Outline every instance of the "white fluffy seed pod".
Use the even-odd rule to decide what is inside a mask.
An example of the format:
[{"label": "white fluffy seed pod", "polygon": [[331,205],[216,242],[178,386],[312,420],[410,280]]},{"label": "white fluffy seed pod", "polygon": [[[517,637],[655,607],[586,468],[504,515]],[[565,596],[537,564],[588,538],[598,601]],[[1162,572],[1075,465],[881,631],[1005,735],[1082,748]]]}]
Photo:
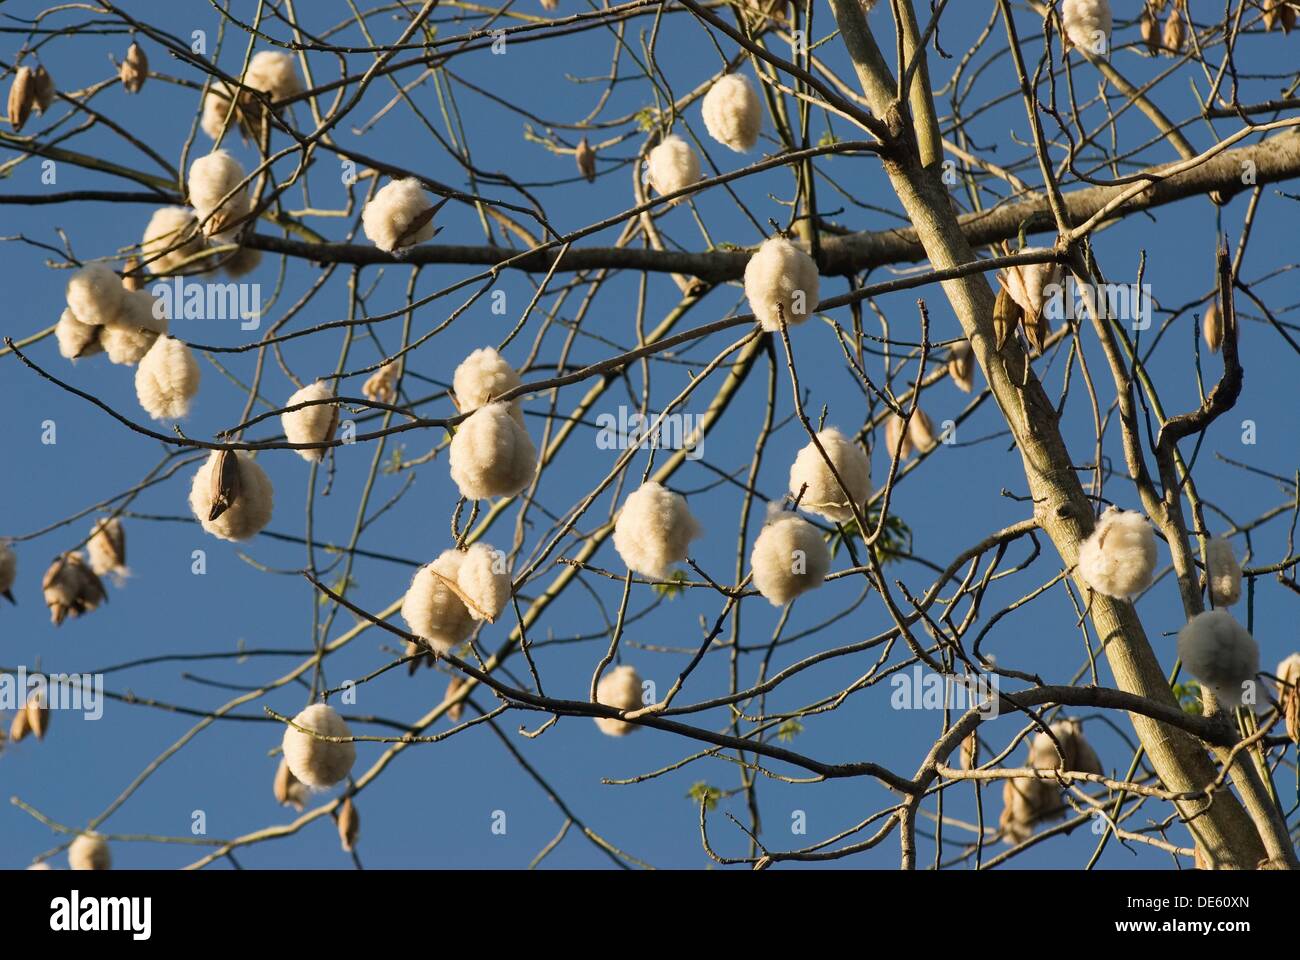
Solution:
[{"label": "white fluffy seed pod", "polygon": [[467,607],[473,617],[494,622],[504,609],[511,597],[512,583],[506,554],[484,543],[474,543],[463,555],[456,579],[460,591],[468,602]]},{"label": "white fluffy seed pod", "polygon": [[705,95],[702,106],[702,116],[707,131],[713,139],[737,152],[747,152],[755,146],[762,124],[762,116],[759,98],[747,78],[738,74],[727,74],[717,80]]},{"label": "white fluffy seed pod", "polygon": [[[1050,262],[1009,267],[999,275],[999,280],[1015,302],[1025,311],[1027,321],[1034,322],[1041,315],[1044,305],[1044,290],[1050,284],[1061,282],[1062,269],[1059,263]],[[1018,252],[1024,254],[1049,252],[1047,248],[1027,247]]]},{"label": "white fluffy seed pod", "polygon": [[163,302],[156,299],[148,291],[126,291],[122,312],[114,321],[99,329],[99,342],[113,364],[128,365],[139,363],[152,347],[160,334],[166,334],[168,327],[168,320],[162,312]]},{"label": "white fluffy seed pod", "polygon": [[[245,177],[243,166],[226,150],[216,150],[192,162],[187,182],[190,202],[199,220],[204,221],[203,230],[208,237],[225,234],[249,213],[251,208],[246,187],[238,188]],[[239,188],[229,199],[222,199]]]},{"label": "white fluffy seed pod", "polygon": [[189,208],[168,205],[155,211],[145,229],[141,244],[141,253],[151,274],[167,274],[179,269],[185,261],[201,252],[204,247],[202,235],[196,229],[197,219]]},{"label": "white fluffy seed pod", "polygon": [[262,252],[256,248],[242,246],[222,260],[221,267],[231,279],[237,279],[250,273],[258,267],[262,260]]},{"label": "white fluffy seed pod", "polygon": [[345,779],[353,767],[356,757],[355,745],[350,741],[340,742],[319,739],[306,731],[328,737],[351,737],[351,731],[341,716],[327,704],[317,703],[306,707],[293,720],[294,726],[286,725],[282,743],[283,756],[293,776],[307,786],[320,789],[330,787]]},{"label": "white fluffy seed pod", "polygon": [[815,260],[786,238],[777,236],[765,240],[747,263],[744,276],[744,289],[750,308],[765,331],[779,331],[781,318],[790,326],[802,324],[810,317],[819,301],[819,275]]},{"label": "white fluffy seed pod", "polygon": [[1212,610],[1196,615],[1179,631],[1177,645],[1178,656],[1186,667],[1206,688],[1210,689],[1226,710],[1241,705],[1245,686],[1253,683],[1259,671],[1259,651],[1257,643],[1248,631],[1225,610]]},{"label": "white fluffy seed pod", "polygon": [[[642,679],[635,669],[627,664],[615,668],[602,676],[597,686],[596,697],[597,703],[624,711],[636,710],[644,705]],[[638,725],[611,718],[595,717],[595,723],[602,733],[611,736],[623,736],[636,730]]]},{"label": "white fluffy seed pod", "polygon": [[83,555],[78,550],[56,559],[47,570],[42,581],[42,588],[45,601],[51,612],[51,622],[58,626],[70,615],[76,617],[95,609],[106,600],[105,590],[97,575],[86,565]]},{"label": "white fluffy seed pod", "polygon": [[[332,440],[338,425],[339,409],[336,404],[324,403],[315,404],[283,413],[280,418],[287,440],[292,443],[318,443]],[[334,397],[333,390],[322,381],[317,381],[296,391],[285,404],[286,408],[307,402],[324,400]],[[321,462],[329,448],[295,449],[298,455],[309,462]]]},{"label": "white fluffy seed pod", "polygon": [[[209,138],[216,140],[220,135],[227,114],[230,108],[230,89],[224,81],[214,81],[203,100],[200,122],[200,127]],[[232,120],[232,129],[240,123],[240,114],[238,110]]]},{"label": "white fluffy seed pod", "polygon": [[1112,13],[1108,0],[1064,0],[1061,10],[1062,26],[1071,44],[1099,56],[1106,56],[1109,52],[1109,39],[1112,28]]},{"label": "white fluffy seed pod", "polygon": [[76,319],[82,323],[93,326],[101,326],[116,321],[122,313],[127,292],[117,274],[103,264],[90,264],[74,273],[68,282],[66,289],[66,302]]},{"label": "white fluffy seed pod", "polygon": [[62,313],[55,329],[56,338],[61,356],[67,359],[73,360],[103,352],[103,347],[99,342],[99,327],[81,323],[70,309],[65,309]]},{"label": "white fluffy seed pod", "polygon": [[274,101],[283,100],[301,93],[302,89],[293,56],[286,51],[265,50],[257,52],[251,59],[243,81],[246,86],[265,93]]},{"label": "white fluffy seed pod", "polygon": [[1129,599],[1151,586],[1157,556],[1155,538],[1149,523],[1140,512],[1123,510],[1111,505],[1102,515],[1092,533],[1080,548],[1078,563],[1080,575],[1090,587],[1103,595],[1120,599]]},{"label": "white fluffy seed pod", "polygon": [[791,513],[775,513],[754,542],[750,558],[754,585],[773,606],[781,606],[803,593],[821,585],[830,567],[830,552],[820,532],[811,523]]},{"label": "white fluffy seed pod", "polygon": [[198,391],[200,380],[200,369],[189,348],[179,340],[166,336],[159,336],[140,362],[135,374],[135,386],[138,399],[143,409],[155,420],[175,420],[188,416],[192,400]]},{"label": "white fluffy seed pod", "polygon": [[384,364],[367,379],[363,386],[363,396],[372,401],[391,404],[395,401],[397,393],[397,385],[400,372],[399,361],[393,360]]},{"label": "white fluffy seed pod", "polygon": [[80,834],[72,843],[68,850],[69,867],[74,870],[109,870],[111,866],[111,855],[109,847],[103,837],[95,833]]},{"label": "white fluffy seed pod", "polygon": [[[910,432],[904,432],[904,419],[891,412],[887,417],[885,423],[885,445],[887,455],[892,459],[897,449],[899,462],[908,458],[912,451]],[[899,445],[901,440],[901,449]]]},{"label": "white fluffy seed pod", "polygon": [[432,562],[417,571],[404,597],[400,612],[410,632],[422,638],[439,653],[447,653],[470,636],[476,620],[458,594],[459,575],[467,554],[449,548]]},{"label": "white fluffy seed pod", "polygon": [[511,415],[508,405],[501,403],[492,403],[480,408],[458,426],[450,445],[449,460],[451,477],[464,497],[473,500],[516,495],[525,489],[532,480],[537,466],[536,450],[527,432]]},{"label": "white fluffy seed pod", "polygon": [[15,553],[8,543],[0,542],[0,595],[12,603],[16,603],[11,590],[16,578],[17,559]]},{"label": "white fluffy seed pod", "polygon": [[418,178],[411,177],[390,182],[378,191],[362,211],[362,224],[365,235],[380,249],[389,253],[427,241],[438,232],[428,212],[434,207]]},{"label": "white fluffy seed pod", "polygon": [[264,470],[245,452],[233,451],[223,460],[222,451],[213,451],[209,458],[195,473],[190,491],[189,502],[193,513],[207,532],[221,539],[233,541],[247,540],[264,528],[272,517],[274,494],[272,484]]},{"label": "white fluffy seed pod", "polygon": [[[473,351],[459,364],[454,373],[452,388],[458,410],[462,413],[473,412],[503,394],[521,385],[522,381],[516,370],[500,356],[494,348],[485,347]],[[509,402],[510,413],[522,427],[524,421],[518,400]]]},{"label": "white fluffy seed pod", "polygon": [[91,528],[91,537],[86,546],[91,568],[99,577],[112,574],[120,580],[127,575],[125,533],[120,518],[100,518]]},{"label": "white fluffy seed pod", "polygon": [[1229,606],[1238,602],[1241,595],[1242,570],[1236,558],[1230,541],[1223,537],[1214,537],[1206,542],[1206,556],[1207,578],[1211,597],[1216,607]]},{"label": "white fluffy seed pod", "polygon": [[1039,732],[1030,745],[1030,765],[1039,769],[1059,769],[1067,771],[1103,775],[1105,771],[1095,751],[1083,735],[1081,728],[1077,721],[1063,720],[1050,724],[1050,729],[1060,745],[1059,753],[1057,746],[1045,732]]},{"label": "white fluffy seed pod", "polygon": [[648,182],[659,195],[666,195],[689,187],[700,180],[700,165],[698,157],[686,141],[674,134],[666,137],[648,153],[646,162]]},{"label": "white fluffy seed pod", "polygon": [[[870,458],[858,444],[845,438],[838,429],[831,427],[818,432],[817,437],[826,455],[812,442],[800,450],[790,469],[789,493],[797,497],[806,483],[807,488],[799,502],[800,508],[834,522],[845,523],[854,520],[853,503],[863,510],[871,493]],[[834,474],[826,462],[828,456],[835,469]]]},{"label": "white fluffy seed pod", "polygon": [[674,565],[686,561],[690,542],[702,535],[701,527],[689,510],[685,498],[653,481],[648,481],[628,497],[618,515],[613,536],[616,551],[630,570],[657,579],[666,579],[672,575]]}]

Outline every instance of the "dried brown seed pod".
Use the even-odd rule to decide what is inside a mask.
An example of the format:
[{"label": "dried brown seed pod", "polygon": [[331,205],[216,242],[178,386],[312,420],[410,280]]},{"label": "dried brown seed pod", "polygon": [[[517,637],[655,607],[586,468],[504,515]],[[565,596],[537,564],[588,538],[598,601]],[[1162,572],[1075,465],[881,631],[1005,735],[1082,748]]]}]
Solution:
[{"label": "dried brown seed pod", "polygon": [[[892,458],[896,449],[898,450],[898,458],[900,462],[910,455],[912,448],[910,434],[904,432],[904,420],[897,415],[890,412],[885,424],[885,438],[886,454]],[[901,439],[901,449],[898,448]]]},{"label": "dried brown seed pod", "polygon": [[993,320],[995,343],[995,349],[1001,350],[1012,333],[1020,323],[1023,316],[1023,310],[1005,287],[1000,286],[996,297],[993,315]]},{"label": "dried brown seed pod", "polygon": [[964,770],[972,770],[978,768],[979,747],[977,731],[973,730],[962,742],[960,748],[960,767]]},{"label": "dried brown seed pod", "polygon": [[396,387],[399,370],[396,360],[385,363],[364,382],[362,390],[365,398],[373,402],[392,404],[396,398]]},{"label": "dried brown seed pod", "polygon": [[950,351],[947,369],[950,377],[958,388],[967,394],[973,390],[973,371],[974,367],[973,352],[969,342],[963,340],[953,345]]},{"label": "dried brown seed pod", "polygon": [[[458,674],[454,674],[449,679],[448,686],[444,698],[444,702],[455,697],[460,689],[464,686],[465,680]],[[463,701],[454,704],[448,708],[447,715],[453,723],[459,723],[463,709]]]},{"label": "dried brown seed pod", "polygon": [[1159,53],[1161,46],[1160,34],[1161,30],[1158,18],[1148,2],[1144,8],[1139,20],[1139,26],[1141,38],[1151,56],[1155,56]]},{"label": "dried brown seed pod", "polygon": [[1295,653],[1279,663],[1276,674],[1279,680],[1278,687],[1278,699],[1285,721],[1287,734],[1294,743],[1300,744],[1300,653]]},{"label": "dried brown seed pod", "polygon": [[70,614],[75,617],[92,610],[107,599],[102,583],[97,575],[86,565],[81,552],[72,552],[57,558],[48,569],[43,579],[42,587],[47,605],[50,609],[52,622],[57,626]]},{"label": "dried brown seed pod", "polygon": [[56,91],[51,76],[43,65],[38,65],[32,73],[32,80],[34,99],[34,108],[38,115],[42,115],[50,107],[54,100]]},{"label": "dried brown seed pod", "polygon": [[43,740],[49,726],[50,709],[42,693],[34,691],[28,698],[24,711],[28,726],[39,742]]},{"label": "dried brown seed pod", "polygon": [[11,742],[16,743],[21,742],[26,736],[30,730],[28,714],[25,706],[16,711],[12,720],[10,729],[9,738]]},{"label": "dried brown seed pod", "polygon": [[578,169],[588,182],[594,182],[596,171],[595,161],[596,153],[590,146],[587,138],[585,135],[580,142],[575,152],[575,157]]},{"label": "dried brown seed pod", "polygon": [[917,407],[908,425],[908,438],[911,446],[920,453],[928,452],[936,446],[938,441],[934,434],[932,422],[928,416],[923,410]]},{"label": "dried brown seed pod", "polygon": [[137,42],[132,42],[129,47],[125,56],[119,67],[119,78],[126,92],[130,94],[138,93],[144,84],[149,72],[149,65],[147,56]]},{"label": "dried brown seed pod", "polygon": [[27,120],[35,103],[35,94],[33,72],[29,66],[18,67],[9,91],[7,107],[9,123],[15,132],[19,132]]},{"label": "dried brown seed pod", "polygon": [[102,576],[112,573],[120,576],[126,573],[126,549],[124,528],[119,518],[102,518],[93,526],[91,537],[87,544],[87,551],[90,561],[91,569],[98,575]]},{"label": "dried brown seed pod", "polygon": [[1175,56],[1181,53],[1186,41],[1186,27],[1179,5],[1175,4],[1164,27],[1162,43],[1167,56]]},{"label": "dried brown seed pod", "polygon": [[338,819],[338,828],[342,849],[346,852],[353,852],[359,831],[359,816],[350,796],[344,800],[339,812]]},{"label": "dried brown seed pod", "polygon": [[1040,356],[1051,333],[1051,327],[1044,314],[1040,312],[1032,321],[1026,315],[1023,327],[1026,339],[1029,345],[1031,356]]},{"label": "dried brown seed pod", "polygon": [[218,455],[218,461],[210,475],[212,504],[207,520],[212,521],[217,519],[235,503],[240,493],[240,479],[238,459],[235,450],[222,450]]},{"label": "dried brown seed pod", "polygon": [[286,761],[282,758],[278,767],[273,784],[273,793],[276,800],[281,806],[291,806],[298,811],[302,811],[309,796],[308,788],[297,779],[290,770]]}]

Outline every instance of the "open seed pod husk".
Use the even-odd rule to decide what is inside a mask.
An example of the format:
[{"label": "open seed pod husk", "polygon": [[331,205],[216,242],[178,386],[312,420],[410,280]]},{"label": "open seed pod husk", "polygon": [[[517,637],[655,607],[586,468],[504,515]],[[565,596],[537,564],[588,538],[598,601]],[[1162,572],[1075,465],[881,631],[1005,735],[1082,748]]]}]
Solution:
[{"label": "open seed pod husk", "polygon": [[291,806],[299,812],[303,811],[306,802],[309,798],[309,789],[297,779],[289,768],[287,762],[282,758],[278,767],[273,784],[273,793],[276,800],[281,806]]},{"label": "open seed pod husk", "polygon": [[354,850],[359,830],[360,819],[351,797],[347,797],[340,808],[338,818],[338,829],[342,848],[344,852],[350,852]]},{"label": "open seed pod husk", "polygon": [[580,172],[588,182],[594,182],[596,174],[596,168],[595,163],[596,153],[589,144],[588,139],[584,135],[575,152],[576,163]]},{"label": "open seed pod husk", "polygon": [[35,103],[35,92],[32,68],[23,65],[16,72],[9,91],[7,105],[7,116],[14,133],[19,132],[29,117]]},{"label": "open seed pod husk", "polygon": [[1023,315],[1023,310],[1005,287],[1000,285],[996,297],[993,315],[995,342],[995,349],[1001,350],[1014,330],[1020,325]]},{"label": "open seed pod husk", "polygon": [[148,58],[141,47],[136,42],[132,42],[128,48],[126,55],[119,66],[119,78],[126,92],[130,94],[138,93],[147,79],[149,68]]},{"label": "open seed pod husk", "polygon": [[52,105],[56,92],[51,76],[43,65],[38,65],[33,72],[32,77],[34,100],[33,106],[38,115],[42,115]]}]

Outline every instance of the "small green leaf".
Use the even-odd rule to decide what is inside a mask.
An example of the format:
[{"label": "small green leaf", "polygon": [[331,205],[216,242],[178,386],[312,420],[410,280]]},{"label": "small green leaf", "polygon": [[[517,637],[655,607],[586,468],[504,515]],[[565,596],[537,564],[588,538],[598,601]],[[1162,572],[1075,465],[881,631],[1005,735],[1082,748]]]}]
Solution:
[{"label": "small green leaf", "polygon": [[698,804],[702,803],[707,811],[713,811],[722,795],[721,791],[709,785],[703,781],[699,781],[692,785],[686,797]]},{"label": "small green leaf", "polygon": [[781,724],[777,731],[777,738],[780,742],[787,743],[791,741],[805,729],[803,725],[798,719],[792,718]]},{"label": "small green leaf", "polygon": [[652,590],[657,594],[670,600],[674,599],[684,591],[685,587],[681,586],[687,579],[686,574],[680,569],[674,571],[670,578],[670,582],[652,584]]}]

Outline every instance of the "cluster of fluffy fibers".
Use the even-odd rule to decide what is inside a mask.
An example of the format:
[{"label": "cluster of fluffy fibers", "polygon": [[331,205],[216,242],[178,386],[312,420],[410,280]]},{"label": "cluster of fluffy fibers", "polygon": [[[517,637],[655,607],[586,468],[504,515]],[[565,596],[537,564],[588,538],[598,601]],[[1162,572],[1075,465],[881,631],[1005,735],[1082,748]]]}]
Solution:
[{"label": "cluster of fluffy fibers", "polygon": [[653,481],[648,481],[628,497],[618,515],[613,536],[616,551],[630,570],[657,579],[666,579],[671,575],[673,566],[686,560],[690,542],[702,535],[701,527],[689,510],[685,498]]},{"label": "cluster of fluffy fibers", "polygon": [[109,847],[105,839],[97,833],[80,834],[68,848],[68,859],[70,868],[74,870],[109,870],[111,866],[111,855]]},{"label": "cluster of fluffy fibers", "polygon": [[[330,403],[314,403],[311,405],[283,413],[280,418],[287,440],[291,443],[321,443],[332,439],[337,427],[339,416],[338,406]],[[335,395],[323,381],[317,381],[296,391],[285,404],[286,408],[304,403],[329,399]],[[294,450],[298,455],[310,462],[321,462],[329,448],[320,447]]]},{"label": "cluster of fluffy fibers", "polygon": [[463,556],[456,578],[458,587],[469,603],[469,612],[477,619],[495,621],[510,600],[512,589],[512,583],[507,558],[504,552],[480,542],[470,546]]},{"label": "cluster of fluffy fibers", "polygon": [[[624,711],[634,710],[643,706],[643,692],[642,679],[635,669],[628,665],[622,665],[605,674],[597,684],[596,699],[597,703]],[[630,733],[636,729],[637,725],[613,718],[595,717],[595,723],[602,733],[611,736],[622,736]]]},{"label": "cluster of fluffy fibers", "polygon": [[815,260],[788,240],[780,236],[767,239],[751,257],[746,266],[744,277],[744,289],[751,310],[765,331],[779,331],[781,318],[790,326],[802,324],[811,316],[819,301],[819,275]]},{"label": "cluster of fluffy fibers", "polygon": [[535,474],[537,463],[536,449],[527,432],[512,416],[508,404],[494,402],[478,409],[459,425],[450,445],[449,460],[451,477],[465,498],[472,500],[515,495],[526,488]]},{"label": "cluster of fluffy fibers", "polygon": [[184,343],[169,336],[159,336],[139,363],[135,375],[135,386],[138,399],[143,409],[155,420],[175,420],[188,416],[192,400],[198,391],[201,371],[190,350]]},{"label": "cluster of fluffy fibers", "polygon": [[1108,0],[1064,0],[1061,11],[1062,24],[1068,38],[1073,45],[1088,51],[1101,54],[1107,53],[1107,46],[1112,27],[1112,13]]},{"label": "cluster of fluffy fibers", "polygon": [[101,328],[81,323],[70,309],[65,309],[56,325],[55,334],[61,356],[67,359],[73,360],[103,352],[104,348],[100,342],[99,335]]},{"label": "cluster of fluffy fibers", "polygon": [[1234,708],[1242,703],[1244,685],[1253,682],[1259,671],[1259,651],[1257,643],[1248,631],[1226,611],[1219,609],[1204,612],[1193,617],[1179,632],[1177,646],[1179,657],[1187,668],[1206,688],[1210,689],[1225,708]]},{"label": "cluster of fluffy fibers", "polygon": [[468,555],[454,549],[448,549],[432,562],[417,571],[404,597],[400,612],[410,632],[422,638],[440,653],[447,653],[470,636],[474,628],[475,618],[452,586],[459,588],[459,575]]},{"label": "cluster of fluffy fibers", "polygon": [[13,602],[12,587],[16,579],[17,560],[15,552],[7,543],[0,542],[0,594]]},{"label": "cluster of fluffy fibers", "polygon": [[254,248],[241,246],[235,251],[223,257],[221,261],[221,267],[231,279],[237,279],[250,273],[258,267],[262,260],[262,252]]},{"label": "cluster of fluffy fibers", "polygon": [[262,468],[244,451],[236,451],[238,476],[238,492],[231,504],[214,519],[209,519],[215,500],[213,472],[217,467],[221,451],[212,451],[210,456],[194,475],[189,498],[191,509],[205,531],[221,539],[232,541],[242,541],[253,537],[269,523],[273,510],[274,492],[270,479]]},{"label": "cluster of fluffy fibers", "polygon": [[163,309],[164,304],[146,290],[126,291],[122,312],[116,320],[100,328],[98,336],[100,345],[113,364],[132,365],[140,362],[152,347],[159,336],[168,331],[168,321]]},{"label": "cluster of fluffy fibers", "polygon": [[1003,807],[999,820],[999,824],[1003,840],[1009,844],[1016,844],[1027,840],[1033,834],[1035,825],[1057,819],[1064,813],[1065,807],[1060,788],[1055,782],[1036,778],[1026,777],[1005,779],[1003,790]]},{"label": "cluster of fluffy fibers", "polygon": [[1240,600],[1241,590],[1242,570],[1236,558],[1230,541],[1223,537],[1214,537],[1206,542],[1206,556],[1207,578],[1211,597],[1216,607],[1233,605]]},{"label": "cluster of fluffy fibers", "polygon": [[[260,51],[251,59],[243,81],[244,86],[266,94],[273,101],[280,101],[301,93],[302,87],[292,55],[281,51]],[[203,102],[200,125],[205,134],[214,140],[219,137],[229,109],[233,87],[222,80],[211,84]],[[237,98],[238,104],[233,122],[237,122],[244,133],[258,129],[264,120],[262,107],[248,92],[239,92]]]},{"label": "cluster of fluffy fibers", "polygon": [[317,703],[306,707],[292,720],[296,726],[286,726],[282,743],[283,756],[293,776],[308,787],[328,788],[345,779],[351,770],[356,758],[355,746],[351,741],[337,742],[319,739],[303,731],[307,730],[324,737],[352,737],[351,729],[337,712],[326,704]]},{"label": "cluster of fluffy fibers", "polygon": [[[204,231],[207,235],[222,237],[250,212],[250,205],[246,187],[236,190],[245,178],[243,167],[229,152],[219,149],[195,160],[191,165],[187,183],[190,201],[199,219],[205,221]],[[237,190],[232,197],[223,201],[231,192]]]},{"label": "cluster of fluffy fibers", "polygon": [[1106,596],[1121,599],[1129,599],[1149,587],[1153,580],[1156,558],[1156,542],[1150,524],[1139,511],[1124,511],[1112,505],[1103,513],[1090,537],[1081,546],[1078,563],[1081,576],[1092,589]]},{"label": "cluster of fluffy fibers", "polygon": [[362,223],[364,234],[380,249],[388,253],[432,239],[437,231],[431,219],[412,231],[412,223],[431,208],[432,204],[418,179],[411,177],[392,181],[379,190],[363,209]]},{"label": "cluster of fluffy fibers", "polygon": [[103,326],[118,320],[124,310],[127,292],[120,278],[113,270],[101,264],[89,264],[73,274],[66,285],[66,304],[78,321],[89,326]]},{"label": "cluster of fluffy fibers", "polygon": [[272,50],[264,50],[255,54],[250,61],[243,82],[247,86],[267,94],[272,101],[283,100],[297,95],[303,91],[296,68],[294,57],[288,52]]},{"label": "cluster of fluffy fibers", "polygon": [[[521,385],[522,381],[516,370],[492,347],[485,347],[473,351],[459,364],[454,373],[452,388],[457,406],[461,413],[471,413],[511,390]],[[523,426],[523,417],[518,401],[510,401],[508,405],[512,416]]]},{"label": "cluster of fluffy fibers", "polygon": [[698,157],[686,141],[674,134],[666,137],[647,155],[647,180],[660,196],[677,192],[698,182],[700,178],[700,166]]},{"label": "cluster of fluffy fibers", "polygon": [[702,114],[706,130],[713,139],[737,152],[747,152],[755,146],[762,124],[762,116],[759,98],[747,78],[738,74],[726,74],[713,84],[703,99]]},{"label": "cluster of fluffy fibers", "polygon": [[792,513],[774,513],[755,541],[750,558],[754,585],[773,606],[781,606],[803,593],[820,586],[830,568],[830,552],[820,532],[811,523]]},{"label": "cluster of fluffy fibers", "polygon": [[103,576],[111,574],[121,578],[127,574],[125,532],[120,518],[100,518],[93,526],[86,547],[91,568],[96,575]]},{"label": "cluster of fluffy fibers", "polygon": [[[871,494],[870,459],[860,446],[844,437],[837,428],[831,427],[818,432],[817,439],[826,455],[812,442],[801,449],[791,467],[789,489],[791,495],[797,497],[806,484],[799,506],[803,509],[833,522],[844,523],[855,519],[851,503],[863,509]],[[827,462],[827,456],[843,484],[843,489]],[[847,489],[849,500],[844,497]]]},{"label": "cluster of fluffy fibers", "polygon": [[168,206],[157,209],[146,226],[141,243],[141,251],[148,270],[154,274],[168,274],[180,268],[185,261],[201,252],[204,248],[202,236],[197,230],[197,219],[189,208],[177,206]]}]

